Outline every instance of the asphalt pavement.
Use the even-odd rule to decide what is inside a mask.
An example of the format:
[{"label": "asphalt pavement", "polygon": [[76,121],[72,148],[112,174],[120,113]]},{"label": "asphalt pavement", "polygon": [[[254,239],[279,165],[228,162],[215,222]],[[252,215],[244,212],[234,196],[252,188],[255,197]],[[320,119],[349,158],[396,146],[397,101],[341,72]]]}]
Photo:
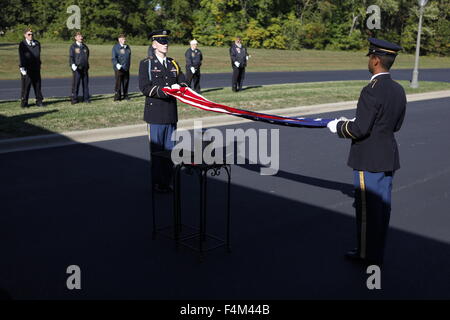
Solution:
[{"label": "asphalt pavement", "polygon": [[[339,71],[314,71],[292,72],[247,72],[245,77],[244,86],[254,86],[274,84],[328,81],[355,80],[368,80],[371,76],[367,70],[341,70]],[[45,79],[42,80],[42,88],[44,97],[57,97],[70,96],[71,90],[71,78]],[[201,83],[201,88],[231,87],[231,73],[218,73],[216,74],[202,74]],[[114,76],[109,77],[91,77],[89,86],[91,94],[112,94],[114,91]],[[16,100],[20,98],[21,87],[20,80],[0,80],[0,100]],[[419,73],[419,80],[428,81],[450,81],[450,68],[444,69],[421,69]],[[406,69],[393,69],[391,72],[394,79],[399,80],[411,80],[412,74],[412,70]],[[129,92],[139,92],[138,81],[137,75],[131,75]],[[32,89],[29,96],[34,98],[34,92]]]},{"label": "asphalt pavement", "polygon": [[[326,129],[304,129],[276,126],[254,122],[219,128],[223,131],[228,128],[280,129],[280,170],[276,176],[261,176],[258,165],[232,165],[231,207],[232,211],[231,228],[232,252],[228,253],[222,248],[211,251],[200,264],[196,253],[185,248],[176,251],[173,241],[164,237],[151,238],[152,224],[148,143],[145,137],[139,137],[4,154],[0,156],[0,261],[0,295],[16,299],[313,299],[450,299],[450,148],[448,138],[450,134],[450,98],[409,103],[403,129],[397,134],[402,168],[395,174],[391,223],[385,262],[381,277],[382,290],[368,290],[366,270],[345,260],[342,254],[355,245],[355,222],[353,214],[352,173],[346,164],[350,141],[336,138]],[[221,236],[224,232],[224,205],[225,179],[223,174],[208,180],[207,232]],[[198,224],[197,183],[193,176],[183,175],[183,223]],[[160,195],[157,200],[157,222],[160,227],[171,222],[171,196]],[[81,290],[67,290],[68,265],[78,265],[81,269]],[[353,116],[353,110],[319,115],[323,117]]]}]

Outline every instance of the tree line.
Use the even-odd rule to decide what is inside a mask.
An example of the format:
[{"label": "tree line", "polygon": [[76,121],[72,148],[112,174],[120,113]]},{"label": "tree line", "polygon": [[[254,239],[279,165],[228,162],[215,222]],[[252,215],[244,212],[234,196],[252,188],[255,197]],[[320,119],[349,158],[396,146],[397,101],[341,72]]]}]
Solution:
[{"label": "tree line", "polygon": [[[256,48],[291,49],[296,50],[304,49],[359,50],[367,47],[367,38],[371,36],[385,39],[400,44],[408,53],[415,50],[419,16],[419,8],[416,0],[164,0],[0,0],[2,11],[0,18],[0,41],[4,42],[22,40],[22,31],[27,26],[33,27],[38,38],[57,40],[71,40],[74,31],[67,28],[66,21],[70,15],[66,9],[73,4],[81,8],[81,29],[90,43],[99,43],[115,41],[119,32],[125,32],[133,43],[148,44],[148,34],[155,29],[166,28],[171,30],[172,42],[186,44],[191,39],[196,38],[201,45],[216,46],[227,46],[236,35],[240,35],[249,47]],[[424,12],[423,30],[421,46],[421,54],[449,55],[450,51],[450,0],[429,0]],[[371,5],[376,5],[381,9],[380,22],[380,29],[370,29],[366,24],[371,15],[366,9]]]}]

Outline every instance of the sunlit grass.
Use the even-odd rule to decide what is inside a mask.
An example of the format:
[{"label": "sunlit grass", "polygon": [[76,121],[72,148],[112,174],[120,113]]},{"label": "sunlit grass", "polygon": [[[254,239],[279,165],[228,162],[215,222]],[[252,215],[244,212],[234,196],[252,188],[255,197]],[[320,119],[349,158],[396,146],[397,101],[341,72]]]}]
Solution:
[{"label": "sunlit grass", "polygon": [[[252,72],[293,71],[334,70],[367,69],[367,61],[366,52],[303,50],[298,51],[267,49],[249,49],[250,57],[247,71]],[[68,59],[70,42],[52,43],[42,42],[42,76],[46,78],[71,77],[71,72]],[[204,57],[202,72],[208,73],[231,72],[231,66],[228,47],[204,47],[200,46]],[[90,76],[113,76],[111,57],[112,45],[91,45],[87,42],[90,49]],[[19,79],[18,61],[18,44],[0,44],[0,79]],[[420,68],[450,68],[450,57],[431,57],[425,56],[420,58]],[[131,43],[132,57],[131,74],[137,74],[140,60],[146,57],[148,46],[136,46]],[[185,62],[184,54],[188,46],[171,45],[169,49],[169,55],[178,61],[184,71]],[[395,65],[395,69],[408,68],[412,69],[414,65],[414,55],[399,54]]]},{"label": "sunlit grass", "polygon": [[[80,103],[72,106],[68,98],[51,98],[44,101],[47,105],[45,108],[31,107],[27,109],[21,109],[19,101],[0,101],[0,138],[16,137],[40,134],[51,132],[65,132],[69,131],[130,125],[143,123],[144,97],[139,93],[132,93],[130,101],[113,102],[113,95],[93,95],[91,104]],[[206,89],[203,94],[207,99],[226,105],[251,110],[260,110],[277,109],[343,101],[357,100],[362,88],[368,81],[340,81],[333,82],[304,83],[247,87],[243,91],[236,93],[232,92],[230,88],[216,88]],[[408,81],[398,81],[404,86],[407,93],[414,93],[443,90],[450,90],[450,83],[438,82],[421,82],[419,89],[410,89]],[[208,112],[179,103],[178,110],[180,119],[218,115],[217,113]]]}]

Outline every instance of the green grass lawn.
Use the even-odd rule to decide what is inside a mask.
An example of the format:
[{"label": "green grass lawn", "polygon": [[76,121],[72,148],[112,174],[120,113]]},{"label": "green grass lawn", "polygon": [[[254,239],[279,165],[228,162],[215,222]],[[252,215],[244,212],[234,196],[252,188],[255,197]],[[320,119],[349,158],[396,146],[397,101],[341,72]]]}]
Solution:
[{"label": "green grass lawn", "polygon": [[[43,108],[33,107],[26,109],[21,109],[19,101],[0,101],[0,139],[78,130],[110,127],[143,123],[144,97],[139,93],[133,93],[130,101],[113,102],[113,95],[94,95],[91,104],[80,103],[72,106],[68,98],[54,98],[45,100],[47,106]],[[358,98],[362,87],[366,85],[368,81],[340,81],[336,82],[306,83],[277,85],[271,85],[260,87],[249,87],[245,90],[238,93],[233,93],[230,88],[220,88],[208,89],[203,92],[204,96],[213,101],[230,106],[251,110],[265,110],[353,100]],[[410,89],[408,81],[398,81],[404,86],[407,93],[414,93],[444,90],[450,90],[450,83],[438,82],[420,82],[420,89]],[[180,119],[218,115],[218,113],[208,112],[180,103],[178,109]]]},{"label": "green grass lawn", "polygon": [[[250,57],[247,71],[251,72],[327,70],[367,69],[367,62],[366,51],[357,52],[339,51],[304,50],[299,51],[264,49],[249,49]],[[42,42],[42,77],[47,78],[70,77],[72,72],[69,67],[68,56],[70,43],[52,43]],[[90,76],[113,76],[111,58],[112,45],[90,45],[86,42],[90,49]],[[207,73],[230,72],[231,66],[227,47],[200,47],[204,56],[204,61],[201,72]],[[0,44],[0,79],[19,79],[18,60],[18,44]],[[450,57],[431,57],[425,56],[420,59],[420,68],[450,68]],[[138,74],[138,62],[147,56],[147,46],[135,46],[130,43],[132,50],[132,61],[131,74]],[[185,63],[184,53],[189,46],[172,45],[169,49],[169,55],[177,60],[184,70]],[[395,68],[414,68],[414,55],[400,54],[395,64]]]}]

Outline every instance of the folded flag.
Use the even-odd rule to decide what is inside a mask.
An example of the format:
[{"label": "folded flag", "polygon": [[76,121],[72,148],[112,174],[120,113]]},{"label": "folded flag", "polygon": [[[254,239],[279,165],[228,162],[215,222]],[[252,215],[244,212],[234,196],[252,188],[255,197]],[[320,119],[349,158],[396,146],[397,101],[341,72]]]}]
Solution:
[{"label": "folded flag", "polygon": [[255,121],[262,121],[274,124],[298,127],[305,127],[322,128],[327,126],[327,123],[334,119],[311,118],[299,117],[286,117],[261,113],[234,108],[213,102],[209,100],[187,87],[182,87],[179,89],[164,88],[162,89],[166,94],[174,97],[178,100],[189,105],[203,110],[227,114],[249,119]]}]

